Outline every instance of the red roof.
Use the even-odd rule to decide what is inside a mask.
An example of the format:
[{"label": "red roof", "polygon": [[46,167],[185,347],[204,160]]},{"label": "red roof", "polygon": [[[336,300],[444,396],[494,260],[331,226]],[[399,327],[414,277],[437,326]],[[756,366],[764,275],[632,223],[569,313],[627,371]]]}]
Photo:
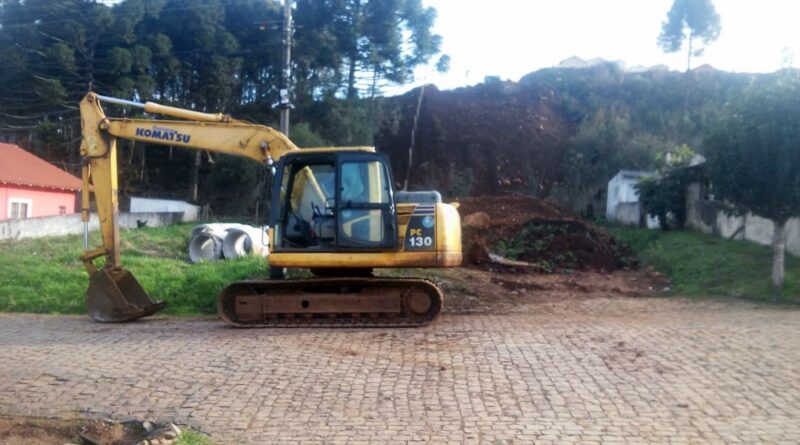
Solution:
[{"label": "red roof", "polygon": [[80,190],[82,186],[82,180],[14,144],[0,143],[0,183],[66,190]]}]

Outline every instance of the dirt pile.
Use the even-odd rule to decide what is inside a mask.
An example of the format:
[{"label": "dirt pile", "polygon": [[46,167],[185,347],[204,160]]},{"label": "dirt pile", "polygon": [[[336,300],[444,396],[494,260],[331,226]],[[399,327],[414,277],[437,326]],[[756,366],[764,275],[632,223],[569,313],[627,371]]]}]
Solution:
[{"label": "dirt pile", "polygon": [[[183,431],[173,423],[161,425],[146,421],[131,420],[123,422],[85,418],[52,418],[0,415],[0,444],[7,445],[91,444],[126,445],[154,444],[172,445],[178,442]],[[193,432],[193,437],[205,437]]]},{"label": "dirt pile", "polygon": [[146,432],[140,427],[113,422],[93,419],[63,419],[14,416],[1,416],[0,421],[0,443],[11,445],[36,445],[72,443],[100,443],[112,445],[128,445],[138,443],[146,436]]},{"label": "dirt pile", "polygon": [[489,216],[488,228],[475,227],[465,223],[463,230],[465,264],[486,267],[502,266],[545,272],[557,272],[569,270],[588,270],[606,272],[637,266],[635,253],[626,246],[618,242],[603,229],[578,219],[570,212],[551,203],[529,196],[503,196],[466,198],[460,202],[459,211],[465,220],[477,212],[483,212]]}]

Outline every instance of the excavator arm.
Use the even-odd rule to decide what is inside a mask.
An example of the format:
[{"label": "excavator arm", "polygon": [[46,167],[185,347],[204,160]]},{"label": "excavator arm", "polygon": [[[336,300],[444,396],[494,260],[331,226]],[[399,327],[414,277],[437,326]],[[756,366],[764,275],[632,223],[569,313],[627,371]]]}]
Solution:
[{"label": "excavator arm", "polygon": [[[83,160],[82,219],[84,223],[84,253],[81,258],[91,278],[86,297],[87,310],[93,320],[105,322],[128,321],[151,315],[164,307],[165,303],[153,301],[129,271],[123,268],[120,259],[119,212],[117,169],[117,138],[196,150],[203,150],[244,157],[269,165],[288,152],[299,150],[285,135],[269,127],[235,120],[226,115],[204,113],[161,105],[150,102],[144,104],[88,93],[80,103],[81,118],[83,137],[80,150]],[[101,101],[142,108],[147,112],[188,120],[163,120],[112,118],[106,116],[101,106]],[[102,247],[89,249],[88,232],[90,189],[94,194],[102,236]],[[105,256],[105,264],[99,269],[93,261]]]}]

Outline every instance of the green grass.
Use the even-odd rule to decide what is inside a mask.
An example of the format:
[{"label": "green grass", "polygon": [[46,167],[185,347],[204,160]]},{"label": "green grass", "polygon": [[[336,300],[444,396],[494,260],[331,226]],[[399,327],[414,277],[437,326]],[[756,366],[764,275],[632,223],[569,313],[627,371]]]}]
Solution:
[{"label": "green grass", "polygon": [[[162,313],[187,315],[215,313],[216,296],[222,288],[232,281],[265,275],[267,268],[265,261],[255,257],[197,264],[191,264],[187,259],[191,224],[181,224],[168,227],[125,230],[121,233],[122,261],[154,299],[168,301],[168,306]],[[57,313],[84,314],[84,294],[88,281],[88,275],[79,259],[82,252],[82,238],[78,236],[66,236],[0,242],[0,311],[13,312]],[[100,245],[100,233],[92,233],[91,246]]]},{"label": "green grass", "polygon": [[214,445],[213,441],[207,437],[199,433],[192,431],[183,431],[175,443],[175,445]]},{"label": "green grass", "polygon": [[745,241],[732,241],[721,237],[690,231],[668,231],[610,227],[611,233],[637,251],[645,264],[651,265],[670,280],[673,295],[694,297],[734,297],[785,303],[800,303],[800,258],[787,254],[785,288],[780,292],[773,289],[771,280],[772,253],[770,248]]}]

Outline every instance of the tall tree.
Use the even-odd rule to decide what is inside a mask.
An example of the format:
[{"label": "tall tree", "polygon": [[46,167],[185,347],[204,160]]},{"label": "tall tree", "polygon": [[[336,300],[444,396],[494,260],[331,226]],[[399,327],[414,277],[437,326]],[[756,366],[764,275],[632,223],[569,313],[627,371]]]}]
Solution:
[{"label": "tall tree", "polygon": [[238,55],[242,59],[238,74],[240,78],[238,95],[241,104],[256,104],[265,108],[274,102],[279,90],[281,70],[281,52],[282,36],[280,29],[282,22],[282,7],[278,0],[246,0],[246,1],[225,2],[225,27],[235,38],[239,45],[239,50],[228,54],[230,56]]},{"label": "tall tree", "polygon": [[[161,35],[165,45],[167,41],[173,55],[178,55],[178,62],[173,68],[158,94],[162,101],[172,102],[184,107],[206,111],[215,110],[228,110],[239,103],[239,77],[242,60],[236,52],[239,48],[239,43],[235,37],[225,26],[227,2],[220,0],[169,0],[160,8],[154,8],[152,13],[139,29],[143,37],[150,35]],[[190,161],[189,199],[197,202],[199,195],[199,172],[202,161],[201,152],[192,153]]]},{"label": "tall tree", "polygon": [[767,84],[763,82],[752,86],[717,129],[706,140],[705,145],[708,157],[708,164],[715,197],[733,205],[733,211],[740,214],[748,212],[774,221],[772,281],[775,288],[782,288],[784,281],[784,260],[786,223],[790,218],[800,216],[800,132],[800,79],[795,72],[778,73],[778,80]]},{"label": "tall tree", "polygon": [[720,19],[711,0],[674,0],[671,8],[668,12],[666,21],[662,25],[662,30],[659,36],[659,46],[666,52],[678,52],[683,46],[683,42],[687,41],[687,72],[691,69],[691,57],[701,55],[704,48],[697,48],[696,39],[700,39],[706,45],[714,41],[719,37],[720,29]]},{"label": "tall tree", "polygon": [[344,93],[350,99],[356,99],[363,91],[372,96],[379,93],[381,87],[387,84],[402,84],[412,79],[414,68],[429,61],[431,57],[439,52],[441,37],[431,32],[436,16],[435,8],[422,6],[421,0],[299,0],[297,13],[298,45],[304,45],[304,41],[311,41],[324,45],[321,49],[325,50],[331,59],[326,60],[327,64],[334,72],[332,78],[342,80]]},{"label": "tall tree", "polygon": [[0,80],[0,94],[3,98],[0,108],[7,126],[4,130],[22,137],[23,144],[76,172],[79,162],[78,157],[79,121],[76,104],[87,89],[111,89],[109,78],[118,74],[107,68],[111,59],[119,66],[129,65],[130,59],[123,59],[120,52],[110,53],[113,44],[110,32],[113,22],[111,8],[92,0],[3,0],[0,4],[1,37],[3,41],[0,58],[12,62],[4,67]]}]

